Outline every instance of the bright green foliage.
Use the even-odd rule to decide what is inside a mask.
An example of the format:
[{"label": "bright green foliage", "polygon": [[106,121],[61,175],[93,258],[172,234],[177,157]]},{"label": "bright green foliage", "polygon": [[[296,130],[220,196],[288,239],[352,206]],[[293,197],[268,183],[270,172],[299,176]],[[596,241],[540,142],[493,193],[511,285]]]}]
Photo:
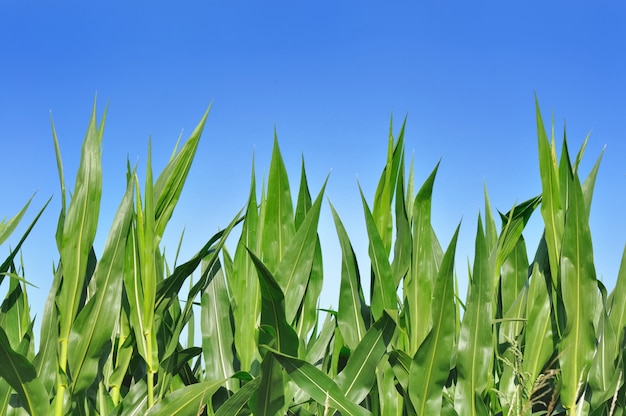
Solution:
[{"label": "bright green foliage", "polygon": [[[626,342],[626,249],[614,289],[609,293],[596,277],[589,220],[592,196],[601,156],[583,181],[579,169],[587,139],[572,161],[564,135],[559,158],[553,133],[548,137],[537,105],[539,169],[542,189],[504,213],[493,210],[485,187],[485,211],[479,214],[465,303],[458,292],[458,264],[454,262],[460,224],[444,253],[430,220],[438,163],[420,186],[415,186],[413,160],[405,174],[404,122],[396,140],[391,125],[384,165],[372,202],[360,192],[368,241],[370,291],[366,295],[355,251],[337,209],[329,202],[340,248],[341,269],[331,272],[339,280],[338,310],[321,310],[319,305],[324,271],[318,225],[323,212],[326,181],[317,193],[311,193],[303,160],[297,195],[293,193],[275,133],[268,178],[259,187],[253,166],[246,208],[185,262],[169,267],[161,240],[189,173],[209,111],[159,175],[153,175],[150,146],[143,180],[128,163],[126,167],[127,185],[101,254],[93,250],[102,190],[101,153],[105,121],[97,122],[94,107],[85,138],[74,188],[67,194],[57,131],[52,127],[61,191],[61,208],[55,237],[60,257],[52,271],[50,292],[44,305],[37,351],[23,265],[19,261],[19,251],[44,209],[40,211],[0,267],[0,281],[8,289],[0,308],[0,414],[199,415],[535,415],[623,415],[626,401],[624,346]],[[527,223],[539,206],[545,230],[532,259],[523,233]],[[0,244],[6,241],[26,213],[30,201],[12,219],[0,222]]]}]

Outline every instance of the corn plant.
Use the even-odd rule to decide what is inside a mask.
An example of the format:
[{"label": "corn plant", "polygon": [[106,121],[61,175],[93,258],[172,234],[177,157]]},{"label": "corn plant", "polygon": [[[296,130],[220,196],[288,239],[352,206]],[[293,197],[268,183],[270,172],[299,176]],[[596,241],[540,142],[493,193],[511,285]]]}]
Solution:
[{"label": "corn plant", "polygon": [[[587,141],[572,159],[564,134],[559,157],[553,130],[549,138],[537,103],[539,170],[542,187],[536,195],[495,215],[485,188],[485,209],[477,216],[474,258],[468,269],[468,294],[459,294],[455,254],[460,222],[450,241],[442,246],[430,220],[438,163],[415,192],[413,160],[407,167],[404,149],[404,122],[396,138],[391,125],[385,163],[372,201],[361,191],[364,225],[367,232],[370,270],[362,271],[341,215],[329,201],[340,247],[341,269],[331,272],[340,279],[337,310],[320,309],[320,295],[325,273],[318,230],[327,181],[313,195],[309,186],[303,159],[298,189],[294,194],[275,134],[268,176],[258,185],[254,161],[246,207],[184,263],[169,265],[161,241],[191,166],[208,113],[154,181],[149,146],[144,178],[141,182],[134,167],[126,166],[127,185],[101,255],[93,251],[102,187],[100,152],[105,120],[98,125],[94,106],[71,199],[67,198],[59,141],[52,126],[61,188],[61,205],[56,236],[60,259],[53,269],[51,287],[42,317],[38,351],[34,349],[33,323],[28,305],[26,268],[17,255],[41,211],[0,268],[0,283],[8,278],[8,290],[0,312],[0,407],[2,414],[231,415],[622,415],[626,406],[623,353],[626,318],[626,250],[612,293],[596,278],[589,218],[593,190],[601,156],[583,181],[579,169]],[[531,259],[523,233],[531,215],[541,215],[545,230]],[[0,227],[0,243],[7,240],[29,205]],[[363,271],[369,276],[369,293],[364,292]]]}]

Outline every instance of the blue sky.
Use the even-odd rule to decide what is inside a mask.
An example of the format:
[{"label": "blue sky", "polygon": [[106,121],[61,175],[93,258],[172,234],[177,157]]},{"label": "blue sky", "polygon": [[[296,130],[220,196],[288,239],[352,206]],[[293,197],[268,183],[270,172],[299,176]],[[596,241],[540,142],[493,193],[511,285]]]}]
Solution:
[{"label": "blue sky", "polygon": [[[181,131],[186,138],[210,103],[214,104],[184,193],[166,234],[165,244],[173,254],[180,232],[187,226],[181,259],[188,258],[246,203],[253,153],[259,179],[267,173],[275,126],[295,194],[303,154],[312,191],[317,192],[330,172],[327,194],[343,219],[364,269],[368,266],[366,236],[357,179],[370,203],[384,162],[390,118],[394,117],[396,132],[407,115],[406,150],[415,157],[417,187],[441,158],[434,194],[433,223],[441,243],[446,247],[458,222],[463,219],[457,258],[457,274],[466,276],[465,259],[472,259],[477,214],[483,207],[483,183],[487,185],[493,207],[502,211],[540,193],[536,145],[534,94],[538,96],[547,123],[553,115],[559,139],[566,119],[571,150],[577,150],[587,133],[592,132],[581,171],[586,174],[605,145],[606,149],[597,182],[591,217],[597,274],[612,289],[626,239],[626,116],[626,2],[512,2],[307,2],[106,2],[24,2],[0,1],[0,142],[3,166],[0,182],[4,195],[0,218],[13,216],[34,192],[38,192],[16,238],[51,195],[52,202],[22,250],[28,279],[40,287],[29,292],[37,314],[51,284],[51,265],[58,260],[53,237],[61,201],[48,114],[54,117],[69,186],[73,185],[81,144],[96,93],[99,114],[110,103],[103,144],[104,192],[96,251],[99,255],[124,188],[126,159],[145,167],[148,138],[152,139],[155,172],[163,167]],[[329,210],[325,205],[320,230],[326,270],[322,307],[337,306],[340,252]],[[533,256],[540,233],[537,211],[527,234],[529,256]]]}]

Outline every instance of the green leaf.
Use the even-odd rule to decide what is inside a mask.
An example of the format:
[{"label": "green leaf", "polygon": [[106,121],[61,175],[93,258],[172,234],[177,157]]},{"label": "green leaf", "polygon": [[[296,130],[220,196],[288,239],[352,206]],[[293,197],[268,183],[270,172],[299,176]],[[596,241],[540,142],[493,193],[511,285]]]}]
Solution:
[{"label": "green leaf", "polygon": [[33,361],[37,373],[47,392],[51,393],[55,382],[58,364],[58,336],[58,313],[55,300],[61,280],[61,266],[54,272],[54,277],[51,284],[51,288],[48,294],[44,305],[40,333],[39,349]]},{"label": "green leaf", "polygon": [[403,397],[398,390],[396,386],[396,382],[393,370],[387,360],[383,360],[378,365],[376,373],[376,385],[378,388],[379,414],[385,414],[398,415],[403,413]]},{"label": "green leaf", "polygon": [[[233,263],[233,272],[231,276],[227,275],[230,293],[233,300],[233,312],[236,329],[234,339],[238,357],[241,363],[241,369],[250,370],[253,360],[258,358],[257,340],[258,336],[258,324],[261,307],[260,289],[253,262],[247,252],[246,247],[250,247],[255,253],[260,253],[260,240],[257,233],[259,225],[259,217],[256,194],[256,183],[253,162],[251,183],[245,216],[243,222],[241,234],[235,252]],[[251,337],[255,341],[251,343]]]},{"label": "green leaf", "polygon": [[40,210],[26,230],[14,248],[10,252],[9,256],[4,260],[0,266],[0,284],[1,284],[6,274],[12,266],[23,244],[30,233],[39,219],[50,202],[52,198],[50,198],[44,205]]},{"label": "green leaf", "polygon": [[18,278],[10,275],[9,289],[5,298],[0,306],[0,328],[4,329],[10,344],[13,348],[17,348],[24,337],[28,335],[28,331],[32,330],[30,320],[30,313],[26,291],[23,289],[22,284]]},{"label": "green leaf", "polygon": [[397,181],[395,203],[396,236],[394,246],[394,255],[392,263],[392,269],[395,281],[395,285],[398,286],[401,280],[406,276],[410,269],[412,258],[412,242],[411,225],[408,214],[406,204],[406,200],[404,188],[404,168],[403,170],[404,161],[401,161],[400,176]]},{"label": "green leaf", "polygon": [[178,201],[185,183],[192,163],[196,153],[199,141],[211,108],[210,104],[208,108],[188,139],[178,153],[172,157],[157,179],[154,188],[153,196],[154,200],[155,236],[160,239],[164,232],[165,228],[171,217],[174,209]]},{"label": "green leaf", "polygon": [[328,357],[328,351],[332,344],[334,332],[337,325],[334,317],[332,314],[328,313],[323,324],[321,329],[318,334],[317,338],[310,343],[306,355],[306,361],[314,365],[319,368],[323,367],[324,359]]},{"label": "green leaf", "polygon": [[[60,337],[59,341],[62,345],[68,341],[72,323],[76,316],[82,294],[89,255],[95,236],[99,212],[102,189],[101,152],[103,129],[106,117],[106,109],[99,127],[96,121],[96,109],[94,105],[86,136],[82,146],[81,157],[71,201],[64,221],[60,248],[61,262],[63,266],[63,282],[56,300],[59,313]],[[64,368],[65,362],[59,363]]]},{"label": "green leaf", "polygon": [[390,263],[386,253],[384,243],[379,233],[373,216],[370,211],[362,191],[360,189],[369,240],[369,254],[372,266],[373,279],[371,301],[371,308],[374,320],[381,318],[384,310],[388,312],[397,310],[397,300],[396,289]]},{"label": "green leaf", "polygon": [[270,271],[274,272],[281,261],[295,233],[294,213],[287,173],[280,151],[277,137],[275,132],[273,151],[271,161],[267,188],[266,207],[262,237],[262,252],[264,261]]},{"label": "green leaf", "polygon": [[609,320],[613,330],[616,335],[616,349],[613,353],[613,358],[616,359],[620,356],[621,352],[620,346],[624,345],[626,333],[626,302],[622,301],[626,298],[626,247],[625,245],[615,287],[607,301],[608,307]]},{"label": "green leaf", "polygon": [[503,222],[503,230],[498,240],[498,247],[496,257],[496,261],[494,273],[498,274],[504,262],[515,249],[522,235],[523,230],[537,206],[541,203],[541,196],[538,196],[515,206],[507,214],[500,214]]},{"label": "green leaf", "polygon": [[469,294],[459,336],[456,366],[458,379],[456,386],[454,407],[459,412],[472,415],[480,414],[481,404],[481,396],[488,387],[493,361],[493,334],[492,330],[493,312],[493,279],[489,272],[489,263],[485,237],[482,225],[482,221],[479,215],[476,239],[474,264],[472,276],[469,286]]},{"label": "green leaf", "polygon": [[119,317],[123,284],[123,274],[126,250],[126,242],[133,213],[133,182],[129,181],[127,189],[113,222],[110,234],[106,242],[103,254],[94,271],[95,293],[80,312],[72,326],[69,342],[69,347],[72,352],[68,357],[68,361],[72,375],[73,390],[74,394],[85,390],[90,386],[102,370],[99,366],[100,359],[106,351],[105,346],[111,339],[115,325]]},{"label": "green leaf", "polygon": [[5,219],[0,220],[0,245],[4,243],[9,236],[10,236],[17,226],[21,220],[31,202],[33,197],[31,197],[22,209],[13,217],[8,221]]},{"label": "green leaf", "polygon": [[412,361],[411,357],[403,351],[398,349],[394,349],[389,353],[389,357],[388,361],[391,366],[394,373],[395,377],[401,388],[405,394],[405,397],[408,397],[409,379],[410,370]]},{"label": "green leaf", "polygon": [[[141,291],[142,302],[137,304],[140,323],[140,331],[136,328],[136,338],[145,338],[145,351],[143,357],[148,367],[149,372],[156,373],[158,366],[158,354],[156,338],[156,332],[154,323],[157,281],[157,263],[158,243],[155,231],[155,206],[152,166],[151,146],[149,142],[148,149],[143,207],[138,180],[136,178],[136,240],[138,252],[139,264],[138,274],[135,278],[141,282],[135,288]],[[147,386],[150,392],[150,380]]]},{"label": "green leaf", "polygon": [[395,328],[395,324],[392,318],[388,314],[384,313],[382,318],[377,321],[367,332],[359,344],[351,355],[345,367],[338,375],[335,381],[344,393],[346,397],[353,402],[359,403],[367,397],[371,390],[376,380],[376,369],[384,355],[393,335]]},{"label": "green leaf", "polygon": [[598,158],[591,171],[585,180],[582,185],[582,190],[588,215],[589,215],[591,206],[591,201],[596,179],[600,164],[604,152],[604,148],[603,150]]},{"label": "green leaf", "polygon": [[325,187],[325,183],[303,222],[288,246],[284,249],[284,253],[274,275],[285,296],[285,314],[288,322],[293,322],[300,307],[308,284],[317,244],[317,229]]},{"label": "green leaf", "polygon": [[[177,299],[182,287],[185,282],[199,266],[203,260],[208,261],[217,261],[217,254],[219,253],[231,231],[242,219],[240,211],[228,225],[225,229],[218,232],[212,236],[209,240],[190,260],[183,264],[176,267],[172,274],[158,283],[157,287],[156,308],[157,316],[161,316],[168,307]],[[195,299],[196,295],[205,289],[208,284],[208,280],[204,278],[195,283],[190,292],[190,299]],[[134,292],[127,287],[127,292]]]},{"label": "green leaf", "polygon": [[522,364],[522,368],[524,373],[528,374],[527,385],[528,390],[532,389],[534,383],[555,349],[553,327],[551,312],[550,296],[547,285],[545,273],[539,267],[537,263],[534,263],[529,283],[528,297],[526,309],[526,313],[527,321],[525,329],[525,345]]},{"label": "green leaf", "polygon": [[410,365],[408,391],[413,406],[419,415],[432,415],[440,413],[442,405],[442,391],[450,372],[455,332],[456,315],[454,296],[454,260],[460,224],[455,232],[443,258],[440,270],[435,281],[432,315],[433,326],[417,351]]},{"label": "green leaf", "polygon": [[615,392],[619,390],[619,379],[621,376],[621,368],[616,368],[616,363],[615,350],[618,349],[616,342],[616,335],[610,322],[606,309],[606,303],[598,293],[598,300],[601,305],[601,312],[597,330],[598,340],[596,353],[593,358],[592,364],[589,373],[589,387],[591,391],[591,398],[590,403],[593,409],[597,409],[603,404],[611,400]]},{"label": "green leaf", "polygon": [[408,305],[408,309],[409,355],[413,356],[427,335],[432,325],[431,309],[434,284],[438,273],[438,265],[435,259],[432,227],[431,222],[431,212],[432,194],[435,178],[439,167],[438,163],[420,189],[415,199],[413,209],[413,239],[411,271],[405,282],[404,294]]},{"label": "green leaf", "polygon": [[211,271],[214,275],[205,291],[202,295],[201,302],[202,307],[201,312],[202,350],[204,355],[205,371],[205,380],[215,380],[222,379],[226,380],[226,387],[231,391],[235,390],[234,380],[229,379],[235,372],[233,365],[234,360],[233,351],[233,331],[231,325],[231,308],[224,275],[221,267],[216,263]]},{"label": "green leaf", "polygon": [[392,200],[402,163],[404,150],[404,135],[406,118],[402,125],[397,142],[395,142],[392,130],[394,125],[390,123],[387,158],[385,167],[381,175],[376,191],[374,200],[372,217],[375,223],[383,245],[385,254],[388,256],[391,250],[392,228],[392,213],[391,206]]},{"label": "green leaf", "polygon": [[482,186],[484,187],[485,209],[485,230],[487,249],[490,254],[497,245],[498,235],[492,208],[487,190],[486,183]]},{"label": "green leaf", "polygon": [[568,206],[563,237],[561,261],[561,290],[566,318],[566,324],[559,350],[559,359],[563,381],[561,396],[565,407],[569,409],[575,408],[578,402],[578,398],[587,380],[587,376],[595,350],[596,341],[593,320],[598,289],[593,261],[593,253],[591,237],[589,229],[587,212],[578,176],[575,172],[569,187]]},{"label": "green leaf", "polygon": [[200,414],[210,400],[214,392],[223,384],[224,380],[219,380],[215,381],[210,381],[189,385],[178,389],[168,395],[162,400],[148,410],[145,414],[146,416],[157,415],[195,416]]},{"label": "green leaf", "polygon": [[304,220],[307,213],[312,206],[312,201],[308,185],[305,168],[304,157],[302,157],[301,170],[301,178],[299,190],[297,200],[296,210],[294,223],[297,231],[300,227]]},{"label": "green leaf", "polygon": [[273,354],[276,359],[287,372],[290,378],[314,400],[320,404],[340,411],[343,416],[350,416],[371,415],[371,413],[348,399],[334,381],[325,374],[310,364],[304,361],[282,354],[277,351],[273,351],[267,355]]},{"label": "green leaf", "polygon": [[146,381],[144,379],[140,380],[132,386],[118,407],[118,413],[122,416],[132,416],[145,415],[147,410],[147,398],[148,398]]},{"label": "green leaf", "polygon": [[283,373],[280,365],[276,360],[273,354],[267,353],[264,357],[261,366],[261,381],[259,386],[253,399],[254,403],[255,414],[262,415],[276,415],[284,413],[285,403],[284,391],[285,387],[285,382]]},{"label": "green leaf", "polygon": [[4,378],[17,393],[25,409],[32,415],[47,415],[49,406],[48,395],[42,383],[37,377],[36,371],[34,367],[24,355],[18,353],[12,349],[6,334],[2,328],[0,328],[0,361],[2,364],[0,367],[0,377]]},{"label": "green leaf", "polygon": [[[267,327],[261,331],[259,338],[259,345],[275,346],[278,350],[290,355],[297,356],[299,344],[299,340],[296,333],[286,320],[285,313],[285,301],[283,292],[273,276],[261,260],[250,251],[249,252],[256,268],[260,284],[262,301],[261,320],[261,326]],[[268,328],[272,330],[273,333],[268,332]]]},{"label": "green leaf", "polygon": [[351,349],[355,349],[366,333],[366,329],[364,321],[364,312],[366,308],[365,301],[361,284],[357,259],[344,226],[339,217],[333,205],[330,204],[331,209],[340,244],[342,255],[342,260],[340,290],[337,318],[339,329],[347,346]]},{"label": "green leaf", "polygon": [[564,209],[561,202],[561,193],[559,183],[559,172],[556,159],[556,151],[553,137],[551,143],[549,143],[545,130],[539,107],[538,101],[536,99],[536,112],[538,136],[539,164],[542,187],[542,200],[541,211],[545,225],[545,237],[550,265],[550,274],[555,287],[559,272],[559,262],[561,251],[561,244],[564,228]]},{"label": "green leaf", "polygon": [[259,389],[261,382],[261,378],[257,377],[247,383],[225,402],[221,405],[215,414],[215,416],[228,416],[239,415],[241,410],[245,407],[255,392]]},{"label": "green leaf", "polygon": [[500,327],[499,336],[499,343],[502,344],[517,337],[525,326],[522,320],[525,316],[527,290],[525,290],[528,277],[529,265],[524,238],[520,236],[513,250],[504,261],[501,268],[500,290],[501,304],[501,315],[504,319]]}]

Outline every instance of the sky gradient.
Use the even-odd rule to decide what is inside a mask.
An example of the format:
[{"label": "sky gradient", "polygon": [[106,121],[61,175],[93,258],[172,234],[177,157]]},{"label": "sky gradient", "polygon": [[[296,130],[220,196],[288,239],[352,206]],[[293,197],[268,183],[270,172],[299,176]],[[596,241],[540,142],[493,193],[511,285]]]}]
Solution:
[{"label": "sky gradient", "polygon": [[[72,188],[81,146],[96,93],[99,118],[109,103],[103,146],[103,196],[96,250],[99,256],[124,188],[126,161],[137,162],[143,175],[149,138],[152,142],[154,171],[160,173],[181,133],[187,138],[210,103],[212,108],[189,179],[164,240],[168,254],[174,252],[181,231],[186,227],[181,259],[189,259],[217,229],[223,228],[246,202],[253,156],[259,181],[267,175],[275,127],[292,183],[292,192],[296,194],[302,154],[312,192],[316,194],[330,172],[326,194],[343,219],[365,273],[368,269],[367,242],[358,183],[371,203],[385,159],[390,119],[396,133],[406,115],[406,151],[415,158],[416,190],[439,160],[441,164],[434,188],[433,225],[442,245],[446,247],[459,221],[463,220],[457,255],[457,274],[466,277],[465,259],[472,261],[477,214],[484,208],[483,187],[486,183],[493,208],[503,211],[540,193],[534,101],[536,93],[547,125],[553,116],[559,148],[565,120],[571,152],[577,151],[587,134],[591,133],[581,171],[585,177],[606,145],[596,185],[590,220],[598,278],[613,288],[626,238],[626,52],[626,3],[622,2],[524,2],[361,2],[193,2],[161,4],[154,2],[35,2],[1,1],[0,10],[0,132],[3,166],[0,183],[5,195],[0,218],[13,216],[36,191],[32,206],[10,242],[13,246],[37,211],[51,195],[53,200],[22,249],[27,278],[40,288],[28,291],[35,308],[42,305],[52,280],[51,266],[59,260],[53,238],[60,206],[59,185],[49,118],[52,113],[60,143],[67,184]],[[319,226],[326,273],[321,307],[337,307],[340,267],[339,246],[327,203]],[[527,239],[529,256],[533,257],[541,231],[538,210],[529,224]]]}]

